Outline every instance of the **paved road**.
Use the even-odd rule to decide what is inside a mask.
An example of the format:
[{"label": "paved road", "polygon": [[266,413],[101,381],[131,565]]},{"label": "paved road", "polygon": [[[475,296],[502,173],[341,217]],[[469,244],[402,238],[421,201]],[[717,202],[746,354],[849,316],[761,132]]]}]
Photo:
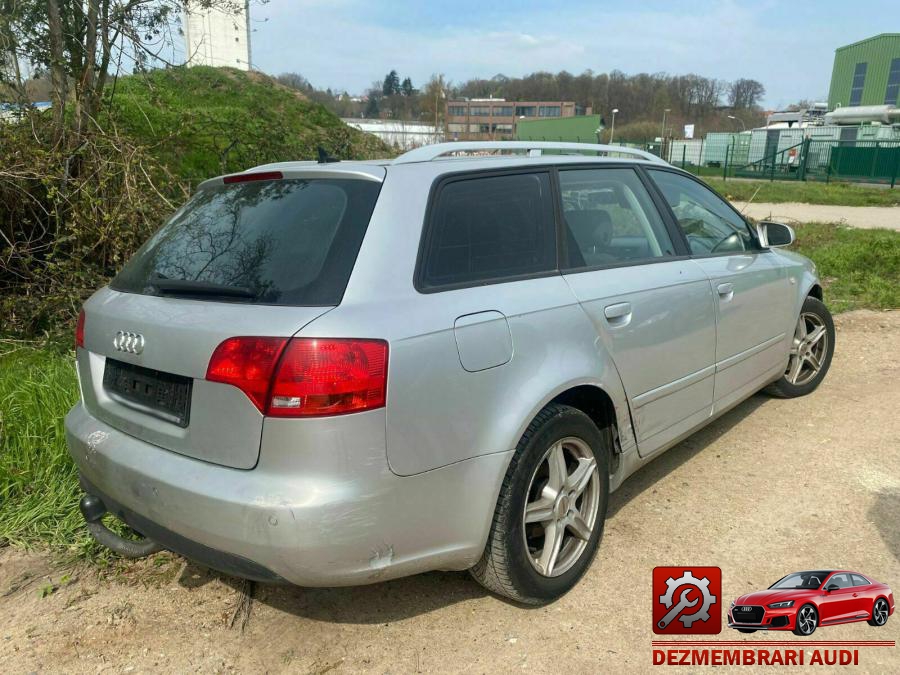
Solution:
[{"label": "paved road", "polygon": [[[900,313],[855,312],[838,317],[837,352],[830,374],[819,390],[807,398],[785,401],[756,396],[644,468],[613,495],[602,550],[580,585],[559,602],[540,609],[523,609],[489,595],[462,573],[435,573],[361,588],[335,589],[259,588],[244,632],[228,626],[238,598],[239,582],[211,575],[197,567],[159,558],[127,568],[105,581],[86,568],[69,571],[75,581],[59,583],[65,571],[49,569],[46,557],[0,548],[0,672],[120,673],[125,672],[373,672],[380,673],[443,672],[652,673],[651,571],[656,564],[689,564],[721,566],[725,604],[743,592],[765,588],[789,571],[836,566],[857,570],[900,587]],[[900,640],[900,611],[881,629],[861,623],[819,629],[814,638],[835,640]],[[900,647],[861,650],[859,672],[900,673]],[[796,639],[789,633],[741,635],[726,628],[721,639]],[[60,587],[42,599],[49,579]],[[731,667],[714,672],[755,672]]]},{"label": "paved road", "polygon": [[751,203],[748,208],[745,202],[733,201],[733,205],[747,215],[759,220],[769,218],[787,223],[796,222],[825,222],[844,223],[852,227],[869,229],[874,228],[882,228],[900,230],[900,206],[893,207],[857,206],[840,206],[799,203]]}]

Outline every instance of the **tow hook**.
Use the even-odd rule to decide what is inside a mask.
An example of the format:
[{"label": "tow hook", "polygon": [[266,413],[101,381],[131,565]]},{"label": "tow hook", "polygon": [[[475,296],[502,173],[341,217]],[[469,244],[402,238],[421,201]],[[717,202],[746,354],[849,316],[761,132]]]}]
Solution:
[{"label": "tow hook", "polygon": [[102,518],[108,513],[107,507],[99,497],[91,494],[85,494],[80,501],[79,508],[85,520],[88,531],[97,542],[124,557],[133,558],[141,558],[163,550],[162,546],[147,537],[137,540],[126,539],[112,531],[102,522]]}]

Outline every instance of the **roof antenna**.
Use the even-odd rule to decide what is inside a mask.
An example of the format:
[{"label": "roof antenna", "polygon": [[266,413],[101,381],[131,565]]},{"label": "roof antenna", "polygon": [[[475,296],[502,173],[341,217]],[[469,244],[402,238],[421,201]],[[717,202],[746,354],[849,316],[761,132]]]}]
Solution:
[{"label": "roof antenna", "polygon": [[319,145],[317,149],[318,155],[318,160],[317,160],[319,164],[333,163],[341,161],[340,159],[329,155],[325,148]]}]

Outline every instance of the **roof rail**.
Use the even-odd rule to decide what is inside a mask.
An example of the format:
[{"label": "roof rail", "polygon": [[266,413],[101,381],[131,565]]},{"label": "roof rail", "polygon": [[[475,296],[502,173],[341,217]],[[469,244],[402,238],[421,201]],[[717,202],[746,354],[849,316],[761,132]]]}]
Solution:
[{"label": "roof rail", "polygon": [[534,141],[469,141],[465,142],[449,142],[423,146],[404,153],[393,160],[393,164],[401,164],[432,161],[454,153],[486,153],[494,151],[511,151],[519,154],[526,153],[530,156],[540,156],[544,150],[563,151],[572,151],[568,154],[588,152],[618,155],[628,155],[660,164],[667,164],[663,159],[646,151],[620,146],[568,142]]}]

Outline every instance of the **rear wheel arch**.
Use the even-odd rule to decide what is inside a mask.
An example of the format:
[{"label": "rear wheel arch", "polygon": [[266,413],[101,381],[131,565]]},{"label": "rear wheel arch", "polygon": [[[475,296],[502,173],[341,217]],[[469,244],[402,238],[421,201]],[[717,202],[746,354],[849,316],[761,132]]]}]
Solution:
[{"label": "rear wheel arch", "polygon": [[[618,428],[618,423],[615,405],[612,399],[604,389],[593,385],[578,385],[559,393],[546,404],[558,404],[565,405],[579,410],[587,415],[602,433],[606,428],[613,432],[614,441]],[[617,443],[611,442],[610,472],[616,472],[621,451]]]}]

